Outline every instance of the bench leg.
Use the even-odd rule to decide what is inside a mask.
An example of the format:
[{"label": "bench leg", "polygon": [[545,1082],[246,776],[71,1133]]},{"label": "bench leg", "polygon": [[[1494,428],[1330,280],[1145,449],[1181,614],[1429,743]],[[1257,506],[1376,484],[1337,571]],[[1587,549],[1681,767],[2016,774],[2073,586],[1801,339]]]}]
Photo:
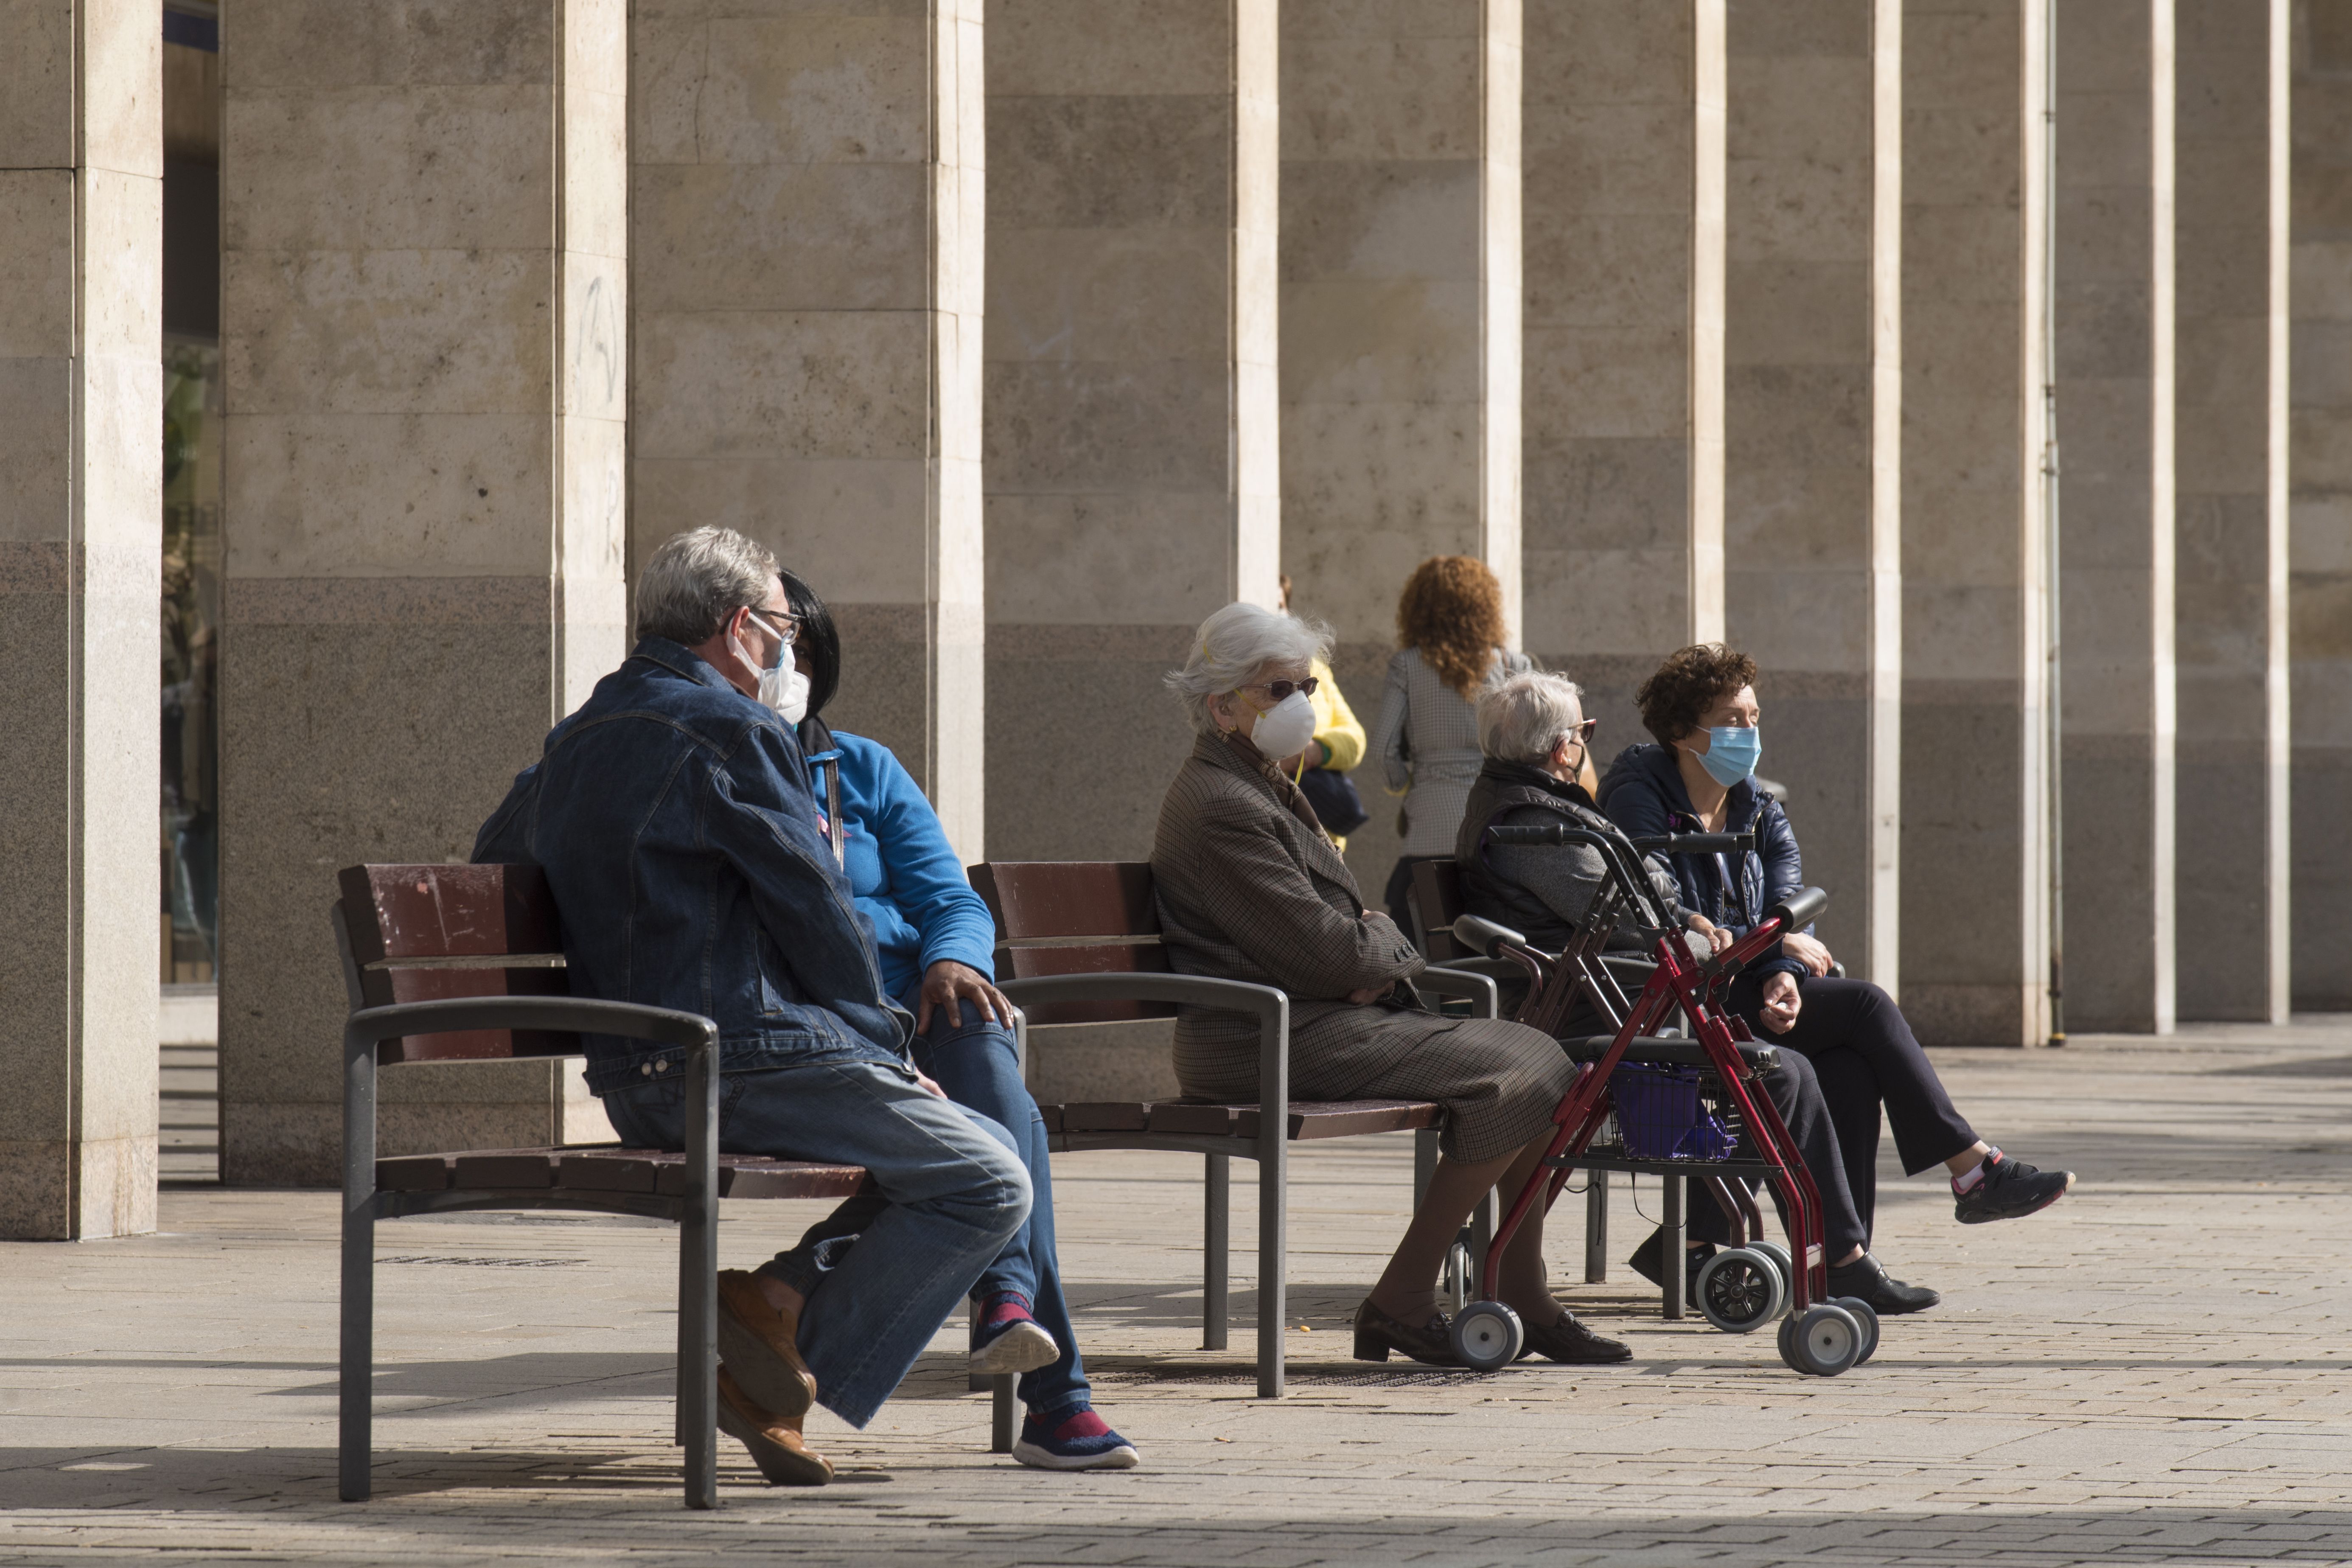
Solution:
[{"label": "bench leg", "polygon": [[1438,1129],[1416,1129],[1414,1138],[1413,1208],[1417,1212],[1420,1205],[1425,1197],[1440,1157]]},{"label": "bench leg", "polygon": [[1588,1181],[1584,1277],[1587,1283],[1605,1283],[1607,1277],[1608,1262],[1609,1171],[1591,1170],[1586,1173]]},{"label": "bench leg", "polygon": [[343,1207],[341,1251],[339,1399],[339,1497],[347,1503],[368,1500],[372,1494],[373,1279],[375,1211],[375,1041],[355,1047],[345,1041],[343,1183]]},{"label": "bench leg", "polygon": [[692,1510],[716,1508],[716,1334],[718,1083],[714,1049],[698,1049],[689,1058],[688,1104],[695,1109],[687,1126],[686,1191],[680,1226],[679,1289],[680,1347],[677,1410],[685,1447],[684,1504]]},{"label": "bench leg", "polygon": [[1685,1310],[1686,1184],[1684,1177],[1669,1175],[1664,1178],[1664,1223],[1665,1232],[1664,1257],[1663,1316],[1668,1320],[1682,1320]]},{"label": "bench leg", "polygon": [[1223,1350],[1228,1345],[1231,1155],[1211,1154],[1204,1156],[1203,1269],[1202,1349]]},{"label": "bench leg", "polygon": [[1276,1122],[1278,1131],[1263,1139],[1259,1163],[1260,1214],[1258,1347],[1258,1397],[1268,1399],[1281,1398],[1285,1389],[1285,1332],[1286,1322],[1286,1143],[1283,1136],[1287,1116]]},{"label": "bench leg", "polygon": [[1015,1374],[1004,1373],[992,1377],[991,1449],[992,1453],[1011,1453],[1013,1447],[1015,1436]]}]

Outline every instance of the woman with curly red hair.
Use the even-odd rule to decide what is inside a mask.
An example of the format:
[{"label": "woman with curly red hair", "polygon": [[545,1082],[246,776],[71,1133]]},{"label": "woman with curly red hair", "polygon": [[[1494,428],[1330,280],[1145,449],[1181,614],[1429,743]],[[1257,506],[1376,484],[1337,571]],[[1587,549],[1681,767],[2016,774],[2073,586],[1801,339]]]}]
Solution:
[{"label": "woman with curly red hair", "polygon": [[1507,649],[1501,586],[1489,567],[1473,556],[1451,555],[1427,559],[1411,574],[1401,595],[1397,619],[1400,650],[1391,660],[1369,751],[1381,763],[1389,793],[1405,796],[1399,815],[1404,850],[1388,881],[1384,897],[1392,918],[1402,931],[1413,930],[1405,901],[1414,863],[1423,859],[1450,858],[1468,794],[1484,763],[1477,738],[1475,702],[1488,682],[1532,668],[1525,655]]}]

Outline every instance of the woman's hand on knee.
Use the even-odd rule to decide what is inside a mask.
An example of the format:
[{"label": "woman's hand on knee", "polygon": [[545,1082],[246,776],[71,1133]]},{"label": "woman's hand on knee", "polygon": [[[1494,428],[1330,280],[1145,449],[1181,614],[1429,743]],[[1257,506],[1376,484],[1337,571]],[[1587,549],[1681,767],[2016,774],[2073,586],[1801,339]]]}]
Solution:
[{"label": "woman's hand on knee", "polygon": [[1831,952],[1819,940],[1801,932],[1791,932],[1783,938],[1781,947],[1785,955],[1804,964],[1809,972],[1818,977],[1830,974],[1834,961]]},{"label": "woman's hand on knee", "polygon": [[984,1018],[992,1018],[1009,1030],[1013,1026],[1013,1004],[976,969],[951,960],[939,960],[927,967],[919,992],[917,1034],[928,1034],[934,1011],[944,1011],[950,1030],[961,1025],[961,1004],[968,1000]]}]

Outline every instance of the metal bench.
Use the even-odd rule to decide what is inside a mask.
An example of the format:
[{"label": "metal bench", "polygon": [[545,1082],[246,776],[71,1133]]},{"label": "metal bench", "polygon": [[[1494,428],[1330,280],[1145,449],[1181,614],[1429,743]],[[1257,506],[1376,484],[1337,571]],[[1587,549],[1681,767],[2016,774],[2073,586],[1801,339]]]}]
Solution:
[{"label": "metal bench", "polygon": [[[677,1441],[685,1447],[685,1504],[703,1510],[716,1506],[716,1198],[842,1198],[859,1191],[867,1174],[862,1168],[719,1153],[717,1025],[698,1015],[568,996],[553,903],[536,867],[393,865],[346,868],[332,918],[352,1009],[345,1029],[339,1465],[341,1498],[358,1502],[371,1496],[374,1230],[377,1220],[467,1209],[565,1209],[647,1216],[680,1225]],[[377,1071],[419,1062],[483,1061],[580,1054],[583,1032],[645,1039],[688,1048],[688,1090],[702,1114],[688,1121],[685,1152],[594,1146],[466,1151],[376,1158]]]}]

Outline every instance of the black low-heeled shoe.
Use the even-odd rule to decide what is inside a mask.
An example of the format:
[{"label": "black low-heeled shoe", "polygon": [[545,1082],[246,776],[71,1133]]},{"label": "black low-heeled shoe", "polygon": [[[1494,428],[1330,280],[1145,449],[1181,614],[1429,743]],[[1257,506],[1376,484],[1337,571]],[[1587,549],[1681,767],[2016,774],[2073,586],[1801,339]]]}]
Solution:
[{"label": "black low-heeled shoe", "polygon": [[1419,1328],[1407,1325],[1377,1307],[1368,1298],[1360,1306],[1354,1319],[1354,1359],[1370,1362],[1385,1362],[1392,1349],[1427,1365],[1453,1368],[1461,1365],[1452,1348],[1449,1318],[1442,1311],[1433,1312],[1428,1322]]},{"label": "black low-heeled shoe", "polygon": [[1554,1323],[1541,1328],[1530,1322],[1524,1325],[1524,1352],[1539,1354],[1553,1362],[1570,1364],[1606,1364],[1630,1361],[1633,1353],[1628,1345],[1596,1334],[1570,1313],[1565,1313]]}]

